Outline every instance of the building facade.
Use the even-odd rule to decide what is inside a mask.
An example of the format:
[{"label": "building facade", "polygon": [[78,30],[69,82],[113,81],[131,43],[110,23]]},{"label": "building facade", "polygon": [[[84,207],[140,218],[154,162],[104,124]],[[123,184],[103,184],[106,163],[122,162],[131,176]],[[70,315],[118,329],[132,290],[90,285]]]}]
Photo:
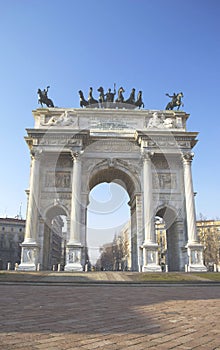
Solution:
[{"label": "building facade", "polygon": [[[15,265],[20,264],[21,260],[21,245],[24,240],[26,220],[19,219],[15,218],[0,218],[0,269],[4,270],[8,269],[10,263],[10,268],[12,271],[15,267]],[[45,259],[40,267],[43,270],[46,265],[48,270],[52,270],[54,264],[57,268],[58,263],[64,266],[65,260],[66,238],[66,233],[62,231],[63,221],[61,217],[57,216],[52,222],[51,230],[50,228],[47,233],[46,231],[44,236],[45,240],[44,245],[47,252],[44,256],[44,260]]]},{"label": "building facade", "polygon": [[4,269],[4,270],[8,268],[8,263],[10,263],[10,269],[14,269],[16,263],[20,265],[21,259],[21,244],[24,240],[25,224],[25,220],[13,218],[0,218],[0,269]]}]

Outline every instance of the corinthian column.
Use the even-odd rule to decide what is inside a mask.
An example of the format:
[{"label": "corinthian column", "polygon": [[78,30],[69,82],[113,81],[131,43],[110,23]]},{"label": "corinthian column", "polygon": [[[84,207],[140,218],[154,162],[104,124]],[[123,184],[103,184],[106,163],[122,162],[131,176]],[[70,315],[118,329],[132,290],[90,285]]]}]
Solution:
[{"label": "corinthian column", "polygon": [[35,270],[38,262],[39,248],[37,242],[38,215],[39,185],[40,162],[41,150],[32,150],[31,155],[31,167],[30,178],[29,193],[26,224],[24,242],[22,243],[21,262],[19,266],[19,270],[31,270],[31,271]]},{"label": "corinthian column", "polygon": [[143,183],[144,211],[143,209],[144,215],[144,233],[143,256],[143,271],[150,272],[158,272],[162,270],[158,264],[158,245],[155,240],[154,215],[153,205],[152,184],[152,171],[151,160],[153,156],[153,152],[143,152]]},{"label": "corinthian column", "polygon": [[190,243],[198,243],[198,239],[196,225],[196,215],[195,208],[194,195],[192,177],[191,167],[191,163],[193,159],[194,154],[192,153],[187,153],[183,155],[184,176],[185,194],[186,211],[187,219],[188,241]]},{"label": "corinthian column", "polygon": [[203,263],[203,247],[198,241],[197,229],[196,224],[196,214],[195,207],[194,194],[192,176],[191,165],[194,155],[193,153],[185,153],[182,158],[183,158],[184,181],[185,195],[186,213],[187,223],[188,241],[187,245],[189,260],[189,271],[207,271]]},{"label": "corinthian column", "polygon": [[155,240],[154,223],[153,210],[153,206],[152,185],[152,176],[151,159],[153,155],[153,152],[145,152],[147,153],[143,153],[143,179],[144,201],[144,221],[145,243],[152,243],[156,243]]},{"label": "corinthian column", "polygon": [[82,269],[81,259],[82,251],[81,253],[82,247],[80,234],[81,228],[81,170],[81,154],[78,152],[73,152],[72,155],[73,160],[72,181],[72,194],[71,205],[70,228],[70,234],[69,241],[67,244],[66,264],[65,269],[67,271],[81,271]]}]

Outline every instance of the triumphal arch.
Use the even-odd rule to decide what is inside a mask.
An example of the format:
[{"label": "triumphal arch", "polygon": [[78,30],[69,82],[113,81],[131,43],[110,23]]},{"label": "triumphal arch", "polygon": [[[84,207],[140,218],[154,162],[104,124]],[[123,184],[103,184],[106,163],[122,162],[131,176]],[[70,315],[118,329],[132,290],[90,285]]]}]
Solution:
[{"label": "triumphal arch", "polygon": [[168,265],[169,271],[183,271],[187,264],[189,271],[206,271],[203,262],[203,247],[199,244],[197,235],[194,196],[191,168],[193,157],[192,150],[197,141],[197,132],[187,132],[188,113],[172,110],[154,110],[134,109],[120,103],[115,105],[89,105],[82,109],[68,108],[40,108],[33,111],[35,123],[33,128],[27,130],[26,141],[29,147],[31,156],[30,184],[28,192],[28,202],[25,238],[22,247],[20,270],[36,270],[37,266],[47,269],[47,237],[53,217],[64,214],[67,219],[67,241],[64,271],[82,271],[87,258],[87,208],[89,200],[89,194],[93,187],[103,182],[120,184],[128,192],[131,217],[131,254],[133,271],[161,271],[158,259],[158,243],[155,237],[155,216],[163,217],[166,227],[167,235]]}]

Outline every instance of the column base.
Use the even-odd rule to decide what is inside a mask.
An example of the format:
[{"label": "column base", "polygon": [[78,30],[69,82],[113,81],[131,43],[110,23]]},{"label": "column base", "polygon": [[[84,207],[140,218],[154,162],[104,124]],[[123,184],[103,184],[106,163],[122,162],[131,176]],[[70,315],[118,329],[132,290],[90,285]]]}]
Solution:
[{"label": "column base", "polygon": [[66,264],[64,268],[64,271],[71,272],[78,272],[83,271],[83,268],[81,264],[79,263],[80,264],[74,263],[68,263],[70,264]]},{"label": "column base", "polygon": [[37,270],[37,266],[39,255],[39,247],[37,243],[32,241],[33,242],[28,242],[24,241],[21,245],[22,250],[21,253],[21,262],[19,265],[17,270],[20,271],[35,271]]},{"label": "column base", "polygon": [[162,270],[160,265],[153,264],[149,264],[142,267],[142,272],[161,272]]},{"label": "column base", "polygon": [[149,242],[144,244],[143,247],[144,264],[142,268],[142,272],[162,272],[161,267],[158,263],[158,244]]},{"label": "column base", "polygon": [[17,271],[35,271],[37,270],[37,266],[34,264],[27,264],[21,263],[18,267]]},{"label": "column base", "polygon": [[188,268],[188,272],[207,272],[207,268],[203,265],[199,265],[193,264],[195,265],[189,265]]},{"label": "column base", "polygon": [[66,249],[66,264],[64,268],[64,271],[74,272],[79,271],[83,271],[83,267],[81,263],[81,258],[82,254],[81,253],[82,247],[80,243],[68,243]]},{"label": "column base", "polygon": [[203,246],[197,242],[187,243],[187,248],[189,259],[188,272],[207,272],[207,268],[205,266],[203,262]]}]

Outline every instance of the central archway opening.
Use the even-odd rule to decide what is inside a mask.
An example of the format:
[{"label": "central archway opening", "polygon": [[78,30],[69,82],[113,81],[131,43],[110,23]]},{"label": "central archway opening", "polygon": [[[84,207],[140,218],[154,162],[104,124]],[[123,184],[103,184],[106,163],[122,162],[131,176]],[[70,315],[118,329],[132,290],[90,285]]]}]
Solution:
[{"label": "central archway opening", "polygon": [[120,271],[127,270],[131,268],[130,226],[127,224],[130,220],[130,207],[128,203],[130,199],[128,193],[122,185],[117,183],[120,182],[116,180],[109,183],[103,182],[94,186],[91,190],[89,196],[89,204],[87,208],[87,236],[88,258],[90,267],[94,270],[115,271]]}]

